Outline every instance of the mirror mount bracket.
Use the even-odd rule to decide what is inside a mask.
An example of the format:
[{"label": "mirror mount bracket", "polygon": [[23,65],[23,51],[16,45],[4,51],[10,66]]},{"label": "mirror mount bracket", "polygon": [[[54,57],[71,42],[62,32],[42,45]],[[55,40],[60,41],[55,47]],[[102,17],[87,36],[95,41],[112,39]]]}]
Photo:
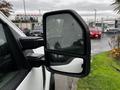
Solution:
[{"label": "mirror mount bracket", "polygon": [[22,47],[22,50],[30,49],[34,49],[40,47],[40,46],[44,46],[44,42],[43,38],[39,37],[21,37],[19,40]]},{"label": "mirror mount bracket", "polygon": [[25,57],[27,58],[27,59],[31,67],[38,67],[42,65],[46,65],[46,61],[44,55],[42,54],[31,53]]}]

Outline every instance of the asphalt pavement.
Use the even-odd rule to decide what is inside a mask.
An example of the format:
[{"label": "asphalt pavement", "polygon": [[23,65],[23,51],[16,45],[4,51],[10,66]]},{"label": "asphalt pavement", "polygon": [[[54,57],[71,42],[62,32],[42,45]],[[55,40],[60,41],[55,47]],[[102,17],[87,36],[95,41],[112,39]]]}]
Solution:
[{"label": "asphalt pavement", "polygon": [[110,41],[113,35],[105,34],[103,34],[101,39],[91,39],[91,55],[93,55],[98,54],[102,52],[111,50],[111,48],[109,44]]},{"label": "asphalt pavement", "polygon": [[[55,82],[56,86],[55,84],[55,90],[76,90],[77,86],[76,84],[78,80],[78,78],[74,78],[66,76],[55,74]],[[111,49],[109,45],[109,42],[111,38],[113,35],[111,35],[103,34],[102,38],[100,39],[92,39],[91,42],[91,55],[94,55],[105,51],[109,51]]]}]

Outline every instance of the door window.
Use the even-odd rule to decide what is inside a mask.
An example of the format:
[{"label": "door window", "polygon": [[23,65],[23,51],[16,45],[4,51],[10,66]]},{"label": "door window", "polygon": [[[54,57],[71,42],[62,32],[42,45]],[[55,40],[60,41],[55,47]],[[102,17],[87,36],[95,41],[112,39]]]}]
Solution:
[{"label": "door window", "polygon": [[[2,25],[0,22],[0,90],[7,90],[8,86],[9,88],[9,90],[13,90],[13,88],[15,88],[18,84],[20,81],[21,80],[23,80],[22,76],[26,77],[25,76],[25,74],[21,74],[21,73],[25,73],[27,71],[25,70],[19,70],[18,71],[17,66],[14,59],[13,59],[11,51],[10,53],[10,48],[8,44],[7,40],[5,36],[4,30]],[[17,80],[19,81],[16,81],[16,78],[20,78],[18,79]]]}]

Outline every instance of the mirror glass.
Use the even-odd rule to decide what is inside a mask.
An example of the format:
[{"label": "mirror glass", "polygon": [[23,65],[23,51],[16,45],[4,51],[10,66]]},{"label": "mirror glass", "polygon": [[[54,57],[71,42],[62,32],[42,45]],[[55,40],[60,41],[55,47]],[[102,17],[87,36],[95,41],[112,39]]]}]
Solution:
[{"label": "mirror glass", "polygon": [[82,28],[78,23],[75,18],[72,18],[74,17],[70,14],[58,14],[56,15],[51,15],[46,18],[46,31],[47,45],[47,49],[60,51],[72,54],[84,54],[84,47],[83,32]]}]

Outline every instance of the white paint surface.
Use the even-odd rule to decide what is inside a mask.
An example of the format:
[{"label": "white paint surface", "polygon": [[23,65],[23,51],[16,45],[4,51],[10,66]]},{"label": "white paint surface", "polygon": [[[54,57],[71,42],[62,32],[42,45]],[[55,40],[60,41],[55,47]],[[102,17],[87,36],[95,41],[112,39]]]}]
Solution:
[{"label": "white paint surface", "polygon": [[72,60],[69,64],[56,66],[51,66],[52,69],[64,72],[73,73],[81,73],[83,69],[82,67],[83,61],[84,60],[80,58],[76,58]]},{"label": "white paint surface", "polygon": [[42,72],[42,68],[40,67],[38,68],[33,68],[22,82],[18,87],[16,90],[43,90],[43,81]]}]

